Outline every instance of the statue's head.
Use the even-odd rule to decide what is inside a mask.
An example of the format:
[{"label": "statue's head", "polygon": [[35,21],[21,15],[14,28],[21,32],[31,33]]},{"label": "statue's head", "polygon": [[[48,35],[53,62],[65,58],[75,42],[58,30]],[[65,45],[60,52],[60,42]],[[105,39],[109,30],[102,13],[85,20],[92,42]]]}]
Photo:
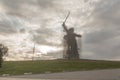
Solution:
[{"label": "statue's head", "polygon": [[69,32],[73,33],[74,32],[74,28],[70,28],[69,31]]}]

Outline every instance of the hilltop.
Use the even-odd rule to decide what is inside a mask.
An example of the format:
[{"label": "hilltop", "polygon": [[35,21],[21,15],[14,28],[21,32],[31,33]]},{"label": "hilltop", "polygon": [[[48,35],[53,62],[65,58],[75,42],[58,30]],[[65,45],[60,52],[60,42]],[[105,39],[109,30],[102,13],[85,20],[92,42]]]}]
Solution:
[{"label": "hilltop", "polygon": [[1,68],[0,69],[0,75],[6,74],[15,75],[22,75],[26,73],[38,74],[45,73],[63,72],[79,71],[92,70],[110,69],[113,69],[120,68],[120,62],[118,61],[108,61],[96,60],[92,60],[83,59],[79,60],[48,60],[32,61],[6,61],[3,63],[3,67]]}]

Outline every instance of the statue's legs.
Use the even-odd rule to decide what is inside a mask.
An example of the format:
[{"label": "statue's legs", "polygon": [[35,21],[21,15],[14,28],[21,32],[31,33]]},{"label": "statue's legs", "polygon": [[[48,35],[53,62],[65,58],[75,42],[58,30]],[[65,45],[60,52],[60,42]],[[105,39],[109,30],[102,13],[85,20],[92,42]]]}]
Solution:
[{"label": "statue's legs", "polygon": [[71,57],[70,55],[71,59],[80,59],[79,56],[79,55],[77,47],[73,46],[71,48]]}]

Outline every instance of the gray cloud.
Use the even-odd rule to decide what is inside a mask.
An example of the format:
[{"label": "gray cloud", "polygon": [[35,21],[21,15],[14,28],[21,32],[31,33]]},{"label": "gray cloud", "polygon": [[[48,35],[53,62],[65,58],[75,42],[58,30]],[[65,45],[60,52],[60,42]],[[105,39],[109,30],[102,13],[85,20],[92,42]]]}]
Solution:
[{"label": "gray cloud", "polygon": [[[120,6],[119,5],[120,1],[118,0],[113,1],[111,0],[108,1],[108,0],[105,1],[101,0],[96,6],[94,10],[89,18],[90,19],[91,19],[93,20],[89,22],[91,23],[86,24],[90,26],[89,30],[91,30],[91,31],[86,34],[85,33],[85,38],[84,43],[86,44],[85,46],[86,50],[89,50],[87,51],[92,52],[96,54],[92,55],[92,58],[97,59],[113,59],[116,57],[114,56],[119,56],[119,43],[118,39],[116,42],[116,38],[118,38],[120,33],[119,28],[119,24],[120,26],[119,22],[120,18],[118,16],[120,15],[119,10]],[[117,45],[114,44],[118,43],[117,44]],[[94,30],[92,30],[93,29],[94,27]],[[90,29],[91,27],[92,29]],[[87,49],[88,48],[90,49]]]},{"label": "gray cloud", "polygon": [[[7,41],[5,42],[10,44],[8,45],[12,45],[13,48],[17,46],[20,46],[20,50],[16,51],[15,54],[19,51],[21,51],[21,53],[30,52],[29,50],[34,42],[40,46],[43,45],[54,47],[52,46],[61,47],[62,47],[62,36],[65,34],[62,32],[62,28],[61,25],[68,10],[71,10],[71,14],[66,24],[70,27],[74,26],[77,33],[83,33],[82,41],[82,50],[83,48],[82,58],[101,59],[115,59],[119,57],[119,46],[120,37],[119,39],[120,30],[119,32],[120,26],[120,22],[119,24],[120,18],[119,19],[120,11],[119,13],[120,4],[119,6],[120,2],[119,0],[98,0],[100,1],[92,0],[60,0],[62,1],[54,0],[0,0],[0,7],[1,5],[0,12],[1,12],[0,17],[1,17],[0,22],[0,36],[4,34],[8,35],[12,35],[11,37],[3,39],[0,40],[3,41]],[[58,57],[57,53],[61,53],[59,56],[63,55],[62,54],[62,51],[58,52],[57,51],[52,53],[52,52],[47,54],[48,56],[52,55]],[[25,49],[24,50],[22,46],[23,43],[25,47]],[[15,38],[19,38],[16,40],[12,39],[12,37]],[[81,41],[78,41],[79,45],[81,45]],[[14,42],[18,40],[20,42]],[[85,55],[83,53],[87,52]],[[24,55],[26,54],[21,54]]]},{"label": "gray cloud", "polygon": [[[54,31],[50,28],[47,28],[45,27],[41,29],[42,28],[40,28],[34,31],[30,31],[30,34],[33,36],[31,40],[37,44],[42,45],[51,45],[51,47],[54,46],[61,46],[61,44],[57,43],[55,40],[57,36],[56,36]],[[49,40],[54,40],[52,42]]]},{"label": "gray cloud", "polygon": [[114,29],[114,31],[112,30],[106,29],[104,28],[98,31],[90,32],[89,34],[85,35],[86,38],[84,42],[87,43],[97,43],[95,44],[106,41],[112,38],[113,39],[118,36],[119,36],[119,34],[116,29],[116,33]]},{"label": "gray cloud", "polygon": [[21,33],[25,33],[27,31],[23,28],[18,31]]},{"label": "gray cloud", "polygon": [[46,0],[37,0],[36,2],[38,3],[40,7],[45,8],[54,7],[54,3],[52,3],[56,0],[50,0],[52,1]]},{"label": "gray cloud", "polygon": [[17,32],[14,28],[13,26],[12,28],[11,21],[4,17],[3,17],[0,22],[0,32],[1,34],[5,34],[16,33]]},{"label": "gray cloud", "polygon": [[3,35],[10,35],[18,33],[20,29],[24,28],[25,27],[23,22],[21,18],[15,17],[10,15],[4,14],[0,14],[1,18],[0,23],[0,34]]},{"label": "gray cloud", "polygon": [[[2,4],[4,9],[6,9],[6,12],[9,14],[13,15],[17,16],[15,15],[22,17],[23,16],[24,17],[28,17],[29,15],[28,14],[34,15],[32,14],[34,13],[35,15],[35,10],[33,9],[38,8],[37,12],[39,9],[41,12],[41,9],[45,10],[46,8],[50,8],[51,7],[52,8],[54,6],[53,1],[55,0],[48,1],[50,0],[0,0],[1,4]],[[30,11],[30,13],[27,12]]]}]

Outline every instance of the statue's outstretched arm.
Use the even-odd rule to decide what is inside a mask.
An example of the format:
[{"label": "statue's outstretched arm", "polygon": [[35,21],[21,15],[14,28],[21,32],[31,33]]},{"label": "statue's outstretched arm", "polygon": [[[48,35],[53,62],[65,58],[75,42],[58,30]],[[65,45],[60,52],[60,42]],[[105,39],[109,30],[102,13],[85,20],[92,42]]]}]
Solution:
[{"label": "statue's outstretched arm", "polygon": [[76,37],[81,37],[83,36],[79,34],[75,34]]}]

